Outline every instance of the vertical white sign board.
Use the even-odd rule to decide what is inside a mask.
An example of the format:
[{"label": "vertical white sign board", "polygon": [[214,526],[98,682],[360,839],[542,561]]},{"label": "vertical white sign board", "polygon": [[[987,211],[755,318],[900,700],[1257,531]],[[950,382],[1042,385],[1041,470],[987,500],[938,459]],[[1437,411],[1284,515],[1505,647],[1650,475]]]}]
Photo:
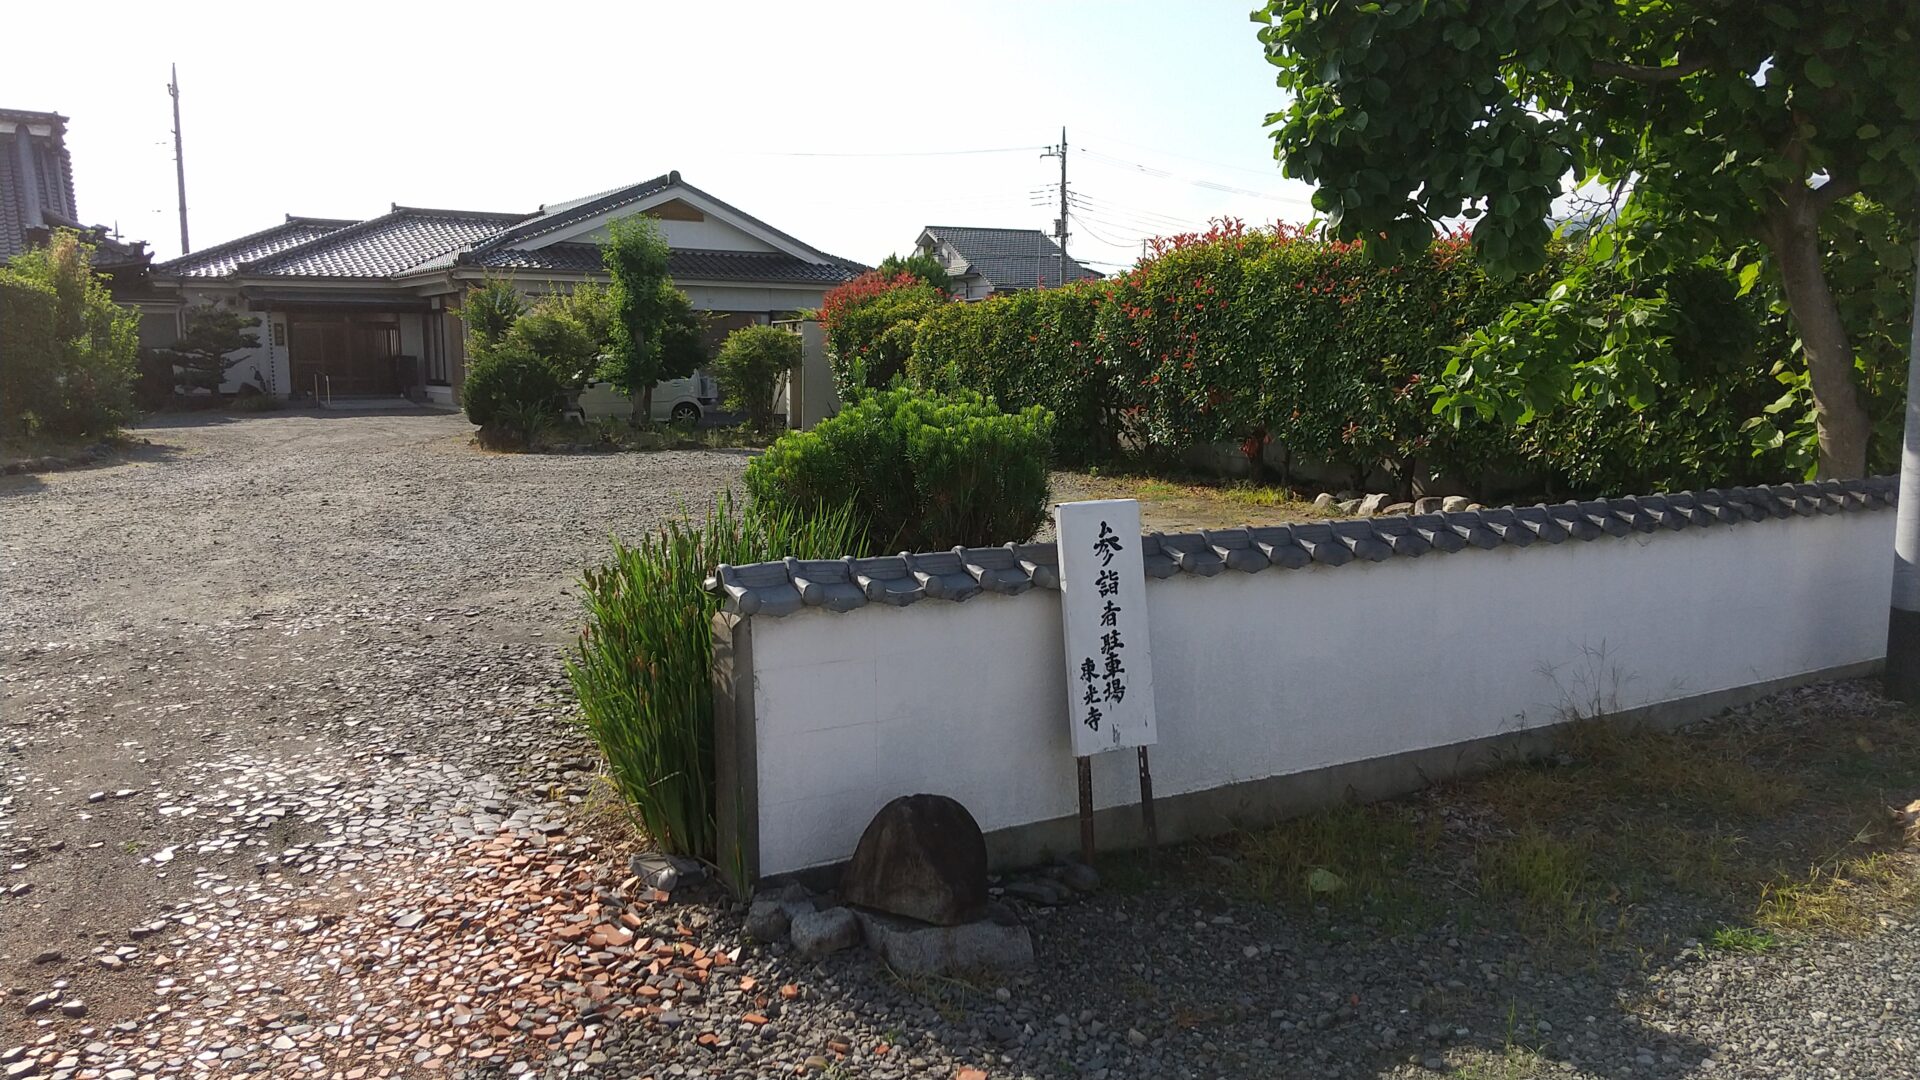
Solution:
[{"label": "vertical white sign board", "polygon": [[1138,501],[1132,500],[1101,500],[1058,504],[1055,509],[1067,669],[1068,709],[1074,756],[1079,757],[1127,747],[1149,746],[1156,742],[1154,698]]}]

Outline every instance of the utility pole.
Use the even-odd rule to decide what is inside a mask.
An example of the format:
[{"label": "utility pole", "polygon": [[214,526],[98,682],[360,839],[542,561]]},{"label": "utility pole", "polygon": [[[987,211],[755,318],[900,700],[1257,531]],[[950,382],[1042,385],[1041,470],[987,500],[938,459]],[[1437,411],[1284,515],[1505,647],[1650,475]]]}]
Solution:
[{"label": "utility pole", "polygon": [[1914,294],[1903,452],[1899,474],[1896,513],[1895,554],[1884,682],[1889,696],[1905,702],[1920,702],[1920,239],[1915,244]]},{"label": "utility pole", "polygon": [[1062,126],[1061,141],[1057,148],[1052,148],[1043,153],[1042,157],[1058,157],[1060,161],[1060,200],[1059,215],[1055,223],[1055,234],[1059,251],[1057,278],[1056,285],[1063,285],[1065,263],[1067,259],[1066,249],[1068,236],[1068,208],[1067,157],[1068,145],[1066,129]]},{"label": "utility pole", "polygon": [[170,80],[168,88],[172,100],[174,149],[175,149],[181,248],[182,254],[190,253],[187,204],[186,200],[179,97],[180,93],[177,77],[177,65],[170,65]]}]

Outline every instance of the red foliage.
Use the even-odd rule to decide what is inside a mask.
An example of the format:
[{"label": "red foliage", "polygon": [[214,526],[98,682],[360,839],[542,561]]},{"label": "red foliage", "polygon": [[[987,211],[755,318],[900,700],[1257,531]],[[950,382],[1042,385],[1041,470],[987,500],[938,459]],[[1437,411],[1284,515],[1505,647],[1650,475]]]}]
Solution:
[{"label": "red foliage", "polygon": [[837,317],[849,307],[857,305],[890,291],[917,286],[922,282],[911,273],[904,270],[890,277],[875,269],[827,292],[823,297],[820,313],[823,328],[831,330]]}]

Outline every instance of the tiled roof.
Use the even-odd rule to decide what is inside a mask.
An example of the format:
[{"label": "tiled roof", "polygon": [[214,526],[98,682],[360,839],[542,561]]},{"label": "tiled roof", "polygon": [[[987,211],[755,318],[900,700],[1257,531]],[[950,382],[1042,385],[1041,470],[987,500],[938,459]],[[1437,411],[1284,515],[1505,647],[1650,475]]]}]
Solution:
[{"label": "tiled roof", "polygon": [[[1060,249],[1050,237],[1038,230],[941,226],[926,226],[924,231],[951,247],[967,261],[970,272],[978,273],[1000,289],[1017,289],[1056,284],[1061,275]],[[1103,276],[1068,257],[1064,270],[1064,279],[1069,282]]]},{"label": "tiled roof", "polygon": [[[66,117],[58,113],[0,108],[0,119],[19,125],[48,125],[53,131],[47,139],[27,134],[23,128],[0,138],[0,263],[26,249],[28,231],[38,228],[75,222],[78,218],[71,161],[64,140]],[[19,156],[13,140],[28,137],[33,147],[31,176],[19,176]],[[41,213],[39,220],[29,220],[22,187],[29,183],[36,189]]]},{"label": "tiled roof", "polygon": [[[732,252],[675,249],[669,254],[669,272],[676,280],[751,281],[833,285],[848,281],[862,272],[843,260],[818,265],[781,252]],[[482,253],[478,260],[481,266],[504,269],[594,273],[603,270],[601,249],[595,244],[562,242],[535,249],[501,248]]]},{"label": "tiled roof", "polygon": [[[1271,567],[1298,569],[1314,564],[1331,567],[1428,553],[1563,543],[1781,518],[1881,509],[1895,504],[1897,478],[1877,478],[1727,489],[1447,513],[1403,515],[1143,536],[1141,548],[1146,575],[1162,579],[1180,572],[1208,578],[1228,570],[1252,573]],[[1057,549],[1050,542],[860,559],[796,560],[719,567],[706,588],[722,595],[725,611],[781,617],[811,606],[845,612],[873,602],[901,606],[929,597],[961,602],[984,591],[1009,595],[1059,587]]]},{"label": "tiled roof", "polygon": [[505,247],[544,235],[653,196],[680,182],[678,171],[674,171],[642,182],[549,206],[476,246],[478,252]]},{"label": "tiled roof", "polygon": [[239,264],[278,253],[356,224],[354,220],[289,216],[285,222],[254,233],[157,264],[153,268],[156,273],[189,277],[219,277],[232,273]]},{"label": "tiled roof", "polygon": [[421,209],[396,206],[392,212],[327,234],[316,239],[240,264],[236,270],[242,275],[316,277],[385,277],[409,270],[445,254],[474,244],[527,217],[520,214]]}]

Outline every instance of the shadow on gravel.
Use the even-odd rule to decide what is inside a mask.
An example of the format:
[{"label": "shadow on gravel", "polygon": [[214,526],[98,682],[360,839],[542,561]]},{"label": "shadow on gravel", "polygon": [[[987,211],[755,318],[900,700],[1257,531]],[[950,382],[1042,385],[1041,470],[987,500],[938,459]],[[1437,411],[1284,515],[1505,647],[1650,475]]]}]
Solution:
[{"label": "shadow on gravel", "polygon": [[1022,907],[1034,928],[1038,969],[1008,983],[909,979],[843,968],[844,1009],[924,1023],[953,1055],[988,1069],[1001,1054],[1032,1075],[1183,1075],[1384,1077],[1688,1076],[1709,1068],[1709,1059],[1778,1038],[1785,1015],[1745,1014],[1755,999],[1791,1014],[1803,1009],[1788,978],[1843,937],[1910,920],[1920,893],[1920,853],[1905,847],[1890,807],[1920,794],[1920,718],[1857,681],[1790,691],[1676,734],[1577,724],[1556,753],[1390,802],[1344,806],[1265,829],[1163,851],[1154,870],[1137,854],[1102,859],[1103,892],[1070,907]]},{"label": "shadow on gravel", "polygon": [[396,406],[391,408],[363,409],[323,409],[296,407],[254,412],[235,412],[216,410],[187,410],[150,413],[139,422],[138,430],[203,428],[291,418],[331,420],[377,417],[436,416],[452,415],[444,410],[421,407]]}]

